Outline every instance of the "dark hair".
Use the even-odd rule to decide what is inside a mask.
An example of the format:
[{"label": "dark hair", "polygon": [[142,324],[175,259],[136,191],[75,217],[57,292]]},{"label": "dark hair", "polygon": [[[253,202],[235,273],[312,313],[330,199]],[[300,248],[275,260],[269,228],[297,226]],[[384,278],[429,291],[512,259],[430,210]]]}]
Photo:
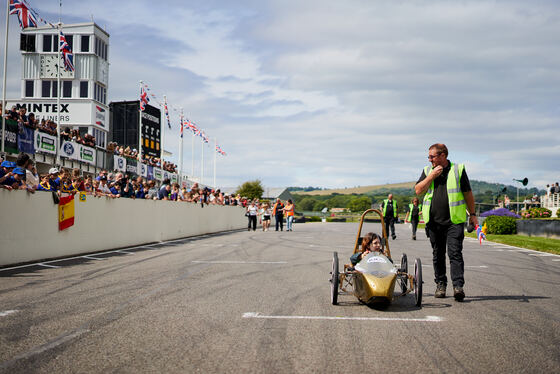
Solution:
[{"label": "dark hair", "polygon": [[448,150],[445,144],[441,143],[435,143],[429,147],[429,150],[434,149],[435,149],[439,152],[437,153],[441,153],[445,154],[446,158],[448,155]]},{"label": "dark hair", "polygon": [[27,154],[22,152],[22,153],[19,154],[16,161],[16,166],[21,167],[26,167],[29,160],[30,160],[30,156]]},{"label": "dark hair", "polygon": [[375,239],[379,239],[381,242],[381,238],[378,234],[371,232],[369,232],[363,237],[361,245],[362,247],[362,252],[364,252],[368,249],[370,245]]}]

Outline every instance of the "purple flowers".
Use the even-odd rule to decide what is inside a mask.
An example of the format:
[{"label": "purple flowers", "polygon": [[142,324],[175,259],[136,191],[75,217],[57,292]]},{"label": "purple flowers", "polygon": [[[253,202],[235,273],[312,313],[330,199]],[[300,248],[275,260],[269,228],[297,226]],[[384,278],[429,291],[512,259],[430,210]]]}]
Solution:
[{"label": "purple flowers", "polygon": [[492,210],[485,212],[480,215],[481,217],[496,216],[505,216],[517,218],[521,218],[522,217],[513,212],[505,208],[497,208]]}]

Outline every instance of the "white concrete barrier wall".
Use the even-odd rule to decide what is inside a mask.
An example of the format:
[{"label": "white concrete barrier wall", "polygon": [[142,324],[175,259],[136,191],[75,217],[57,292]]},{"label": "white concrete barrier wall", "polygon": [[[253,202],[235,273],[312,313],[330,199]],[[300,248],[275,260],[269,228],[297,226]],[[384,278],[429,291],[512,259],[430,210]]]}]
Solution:
[{"label": "white concrete barrier wall", "polygon": [[244,215],[244,208],[236,206],[227,206],[205,205],[202,209],[199,204],[165,201],[96,198],[88,195],[86,202],[79,202],[77,194],[75,200],[75,225],[63,231],[58,231],[58,206],[54,204],[51,193],[37,191],[33,196],[25,191],[9,191],[1,189],[0,194],[0,266],[112,249],[217,232],[247,228],[247,219]]}]

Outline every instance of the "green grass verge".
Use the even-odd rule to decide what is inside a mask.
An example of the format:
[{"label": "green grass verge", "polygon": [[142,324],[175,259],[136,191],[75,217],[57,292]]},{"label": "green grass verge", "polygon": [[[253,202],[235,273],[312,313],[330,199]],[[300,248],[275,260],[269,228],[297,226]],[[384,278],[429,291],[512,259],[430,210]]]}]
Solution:
[{"label": "green grass verge", "polygon": [[[499,235],[489,234],[486,239],[489,241],[525,248],[545,252],[556,254],[560,254],[560,239],[556,239],[537,237],[532,237],[521,235]],[[477,238],[476,233],[464,233],[468,237]]]}]

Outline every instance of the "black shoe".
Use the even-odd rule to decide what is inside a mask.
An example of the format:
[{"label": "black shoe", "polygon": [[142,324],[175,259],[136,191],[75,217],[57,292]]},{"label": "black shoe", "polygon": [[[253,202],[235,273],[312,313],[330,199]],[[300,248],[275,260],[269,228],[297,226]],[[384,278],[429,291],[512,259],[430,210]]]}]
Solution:
[{"label": "black shoe", "polygon": [[437,284],[436,290],[434,296],[436,298],[445,298],[446,294],[446,284],[442,282],[441,282]]},{"label": "black shoe", "polygon": [[412,240],[416,240],[416,235],[413,235],[412,238]]},{"label": "black shoe", "polygon": [[393,241],[394,240],[396,239],[396,235],[393,234],[392,237]]},{"label": "black shoe", "polygon": [[454,287],[454,297],[456,301],[461,302],[462,302],[465,297],[465,293],[464,292],[463,287]]}]

